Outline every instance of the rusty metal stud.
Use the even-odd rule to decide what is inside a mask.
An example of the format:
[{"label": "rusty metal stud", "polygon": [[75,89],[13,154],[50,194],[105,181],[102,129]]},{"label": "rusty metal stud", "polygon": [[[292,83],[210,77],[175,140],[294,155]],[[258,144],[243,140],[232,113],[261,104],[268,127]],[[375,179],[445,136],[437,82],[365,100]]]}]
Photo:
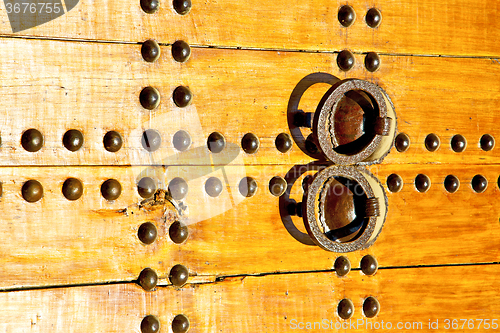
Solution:
[{"label": "rusty metal stud", "polygon": [[139,195],[143,198],[149,198],[153,196],[153,195],[156,191],[156,183],[152,178],[148,177],[143,177],[139,182],[137,186]]},{"label": "rusty metal stud", "polygon": [[173,95],[173,100],[175,104],[179,107],[185,107],[189,105],[191,103],[192,99],[192,94],[189,88],[188,88],[184,86],[179,86],[174,90]]},{"label": "rusty metal stud", "polygon": [[350,272],[351,268],[350,262],[348,258],[344,256],[339,256],[335,261],[334,265],[334,269],[337,275],[343,277],[341,276],[345,276]]},{"label": "rusty metal stud", "polygon": [[216,177],[210,177],[205,183],[205,190],[207,194],[211,197],[218,197],[221,193],[223,189],[223,185],[220,179]]},{"label": "rusty metal stud", "polygon": [[360,265],[362,272],[366,275],[373,275],[377,272],[378,268],[378,263],[376,259],[373,256],[369,255],[365,255],[362,259],[360,263]]},{"label": "rusty metal stud", "polygon": [[339,68],[344,71],[349,71],[353,67],[355,63],[355,59],[353,53],[348,50],[343,50],[338,54],[337,59],[337,63]]},{"label": "rusty metal stud", "polygon": [[105,135],[103,139],[103,143],[106,150],[110,152],[116,152],[121,149],[123,142],[121,135],[118,132],[114,131],[110,131],[105,134]]},{"label": "rusty metal stud", "polygon": [[176,222],[172,223],[169,229],[169,235],[172,241],[177,244],[183,243],[187,238],[189,234],[188,227],[182,224],[178,221],[174,221]]},{"label": "rusty metal stud", "polygon": [[429,177],[423,174],[420,174],[416,176],[415,181],[415,186],[418,191],[422,193],[425,192],[430,188],[431,184]]},{"label": "rusty metal stud", "polygon": [[149,222],[145,222],[139,227],[138,232],[138,237],[141,242],[148,245],[153,243],[155,240],[157,236],[157,229],[155,225],[153,223]]},{"label": "rusty metal stud", "polygon": [[191,9],[192,5],[191,0],[173,0],[173,6],[175,11],[180,15],[186,15]]},{"label": "rusty metal stud", "polygon": [[209,150],[213,153],[219,153],[225,148],[226,142],[224,137],[221,133],[217,132],[212,132],[209,136],[207,140],[207,145]]},{"label": "rusty metal stud", "polygon": [[154,40],[147,40],[142,44],[141,51],[142,56],[145,61],[149,62],[153,62],[157,60],[160,56],[161,50],[158,43]]},{"label": "rusty metal stud", "polygon": [[475,175],[471,181],[471,185],[473,189],[476,193],[481,193],[485,191],[487,187],[488,183],[486,178],[484,176],[480,175]]},{"label": "rusty metal stud", "polygon": [[281,133],[276,137],[275,144],[276,148],[282,153],[285,153],[289,151],[292,147],[292,140],[289,134],[285,133]]},{"label": "rusty metal stud", "polygon": [[243,137],[241,141],[241,145],[244,152],[248,154],[253,154],[257,152],[259,148],[260,144],[258,137],[254,134],[252,133],[248,133],[243,136]]},{"label": "rusty metal stud", "polygon": [[366,56],[364,61],[366,69],[371,72],[374,72],[379,69],[380,65],[380,58],[377,53],[373,52],[369,52]]},{"label": "rusty metal stud", "polygon": [[410,145],[410,139],[408,135],[404,133],[399,133],[396,137],[395,142],[395,146],[398,152],[403,152],[407,151]]},{"label": "rusty metal stud", "polygon": [[121,185],[117,180],[113,179],[107,179],[101,186],[101,193],[102,195],[105,199],[110,201],[115,200],[121,195],[121,191],[122,191]]},{"label": "rusty metal stud", "polygon": [[338,19],[340,24],[344,27],[348,27],[352,25],[354,23],[356,16],[354,9],[350,6],[348,5],[344,5],[339,9],[338,14]]},{"label": "rusty metal stud", "polygon": [[191,145],[192,141],[190,136],[188,132],[183,130],[179,130],[174,134],[173,139],[173,144],[174,148],[180,151],[186,151]]},{"label": "rusty metal stud", "polygon": [[366,15],[365,20],[368,26],[372,28],[376,28],[380,25],[382,18],[381,12],[377,9],[376,8],[373,8],[369,9]]},{"label": "rusty metal stud", "polygon": [[380,309],[380,305],[378,301],[375,297],[369,296],[371,297],[366,298],[363,304],[363,311],[364,315],[368,318],[372,318],[376,316],[379,313]]},{"label": "rusty metal stud", "polygon": [[174,200],[180,200],[184,198],[187,195],[188,191],[188,186],[187,182],[183,179],[179,177],[174,177],[170,182],[168,186],[168,190],[170,194]]},{"label": "rusty metal stud", "polygon": [[187,282],[189,274],[188,269],[184,266],[180,264],[176,264],[170,271],[169,276],[170,283],[171,282],[174,286],[181,287]]},{"label": "rusty metal stud", "polygon": [[190,327],[190,323],[188,319],[185,315],[181,314],[175,316],[172,322],[172,329],[173,333],[187,333]]},{"label": "rusty metal stud", "polygon": [[436,134],[432,133],[428,135],[427,135],[425,139],[425,146],[428,151],[433,152],[435,151],[439,148],[440,144],[440,140],[438,136]]},{"label": "rusty metal stud", "polygon": [[395,174],[392,174],[387,177],[387,186],[390,191],[394,193],[398,192],[402,189],[403,185],[403,181],[401,177],[399,175]]},{"label": "rusty metal stud", "polygon": [[153,269],[149,268],[146,268],[141,271],[138,280],[139,285],[146,291],[151,291],[156,287],[158,279],[158,277],[156,273]]},{"label": "rusty metal stud", "polygon": [[24,149],[29,152],[36,152],[42,148],[44,140],[43,141],[43,136],[40,131],[39,131],[35,129],[27,129],[22,135],[21,140],[21,144]]},{"label": "rusty metal stud", "polygon": [[189,59],[191,52],[190,46],[184,41],[180,40],[177,41],[172,44],[172,55],[175,61],[180,62],[182,63],[187,61]]},{"label": "rusty metal stud", "polygon": [[352,317],[352,316],[354,312],[354,306],[351,300],[347,299],[344,299],[339,302],[337,309],[337,312],[340,318],[346,320]]},{"label": "rusty metal stud", "polygon": [[466,148],[467,142],[464,136],[457,134],[458,135],[454,135],[451,140],[451,146],[453,151],[459,153],[459,152],[463,152]]},{"label": "rusty metal stud", "polygon": [[148,14],[152,14],[158,11],[160,5],[159,0],[141,0],[140,3],[140,5],[143,11]]},{"label": "rusty metal stud", "polygon": [[252,197],[257,192],[258,186],[256,180],[250,177],[245,177],[240,181],[239,186],[239,190],[240,194],[246,197]]},{"label": "rusty metal stud", "polygon": [[460,185],[459,179],[455,176],[453,175],[449,175],[445,178],[444,185],[445,189],[450,193],[455,193],[458,189]]},{"label": "rusty metal stud", "polygon": [[143,148],[149,152],[153,152],[157,150],[161,145],[161,136],[159,132],[153,129],[149,129],[145,131],[144,130],[142,137],[141,136],[141,141]]},{"label": "rusty metal stud", "polygon": [[160,95],[159,91],[155,88],[150,86],[143,88],[141,92],[140,91],[139,99],[141,104],[143,108],[150,110],[157,108],[160,102]]},{"label": "rusty metal stud", "polygon": [[486,151],[490,151],[494,148],[495,144],[495,139],[489,134],[485,134],[481,137],[480,141],[480,145],[482,150]]},{"label": "rusty metal stud", "polygon": [[77,200],[82,196],[83,192],[83,186],[82,182],[78,179],[74,178],[67,178],[63,184],[62,188],[62,192],[65,198],[72,201]]},{"label": "rusty metal stud", "polygon": [[83,134],[79,131],[75,129],[71,129],[66,132],[63,137],[63,145],[69,150],[73,152],[79,150],[82,146],[84,142]]},{"label": "rusty metal stud", "polygon": [[156,333],[160,331],[160,324],[159,319],[152,315],[147,315],[149,316],[144,317],[141,323],[141,333]]},{"label": "rusty metal stud", "polygon": [[287,188],[287,184],[286,180],[282,177],[278,176],[275,176],[270,180],[269,185],[269,190],[271,194],[275,196],[279,196],[283,195]]},{"label": "rusty metal stud", "polygon": [[43,188],[40,182],[39,182],[35,180],[27,180],[23,185],[21,191],[23,197],[26,201],[31,203],[39,201],[42,198],[43,194]]}]

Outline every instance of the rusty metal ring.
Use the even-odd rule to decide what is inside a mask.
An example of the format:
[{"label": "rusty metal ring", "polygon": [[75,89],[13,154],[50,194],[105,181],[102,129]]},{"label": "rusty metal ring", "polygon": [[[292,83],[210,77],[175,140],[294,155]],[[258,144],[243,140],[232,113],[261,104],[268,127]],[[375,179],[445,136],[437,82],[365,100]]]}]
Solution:
[{"label": "rusty metal ring", "polygon": [[[302,206],[304,212],[303,219],[306,229],[311,238],[317,245],[326,250],[341,253],[350,252],[363,249],[372,245],[378,237],[386,218],[388,203],[386,193],[379,181],[369,171],[364,168],[359,168],[340,166],[331,166],[322,170],[315,175],[314,179],[308,187]],[[334,241],[327,237],[324,231],[326,229],[323,225],[323,232],[319,224],[323,223],[320,214],[321,209],[324,208],[324,201],[321,197],[325,184],[335,177],[342,177],[353,180],[359,184],[367,197],[366,214],[366,221],[360,233],[355,239],[345,242]]]},{"label": "rusty metal ring", "polygon": [[[360,163],[366,160],[373,155],[381,143],[383,136],[387,136],[395,130],[392,119],[388,117],[388,111],[387,99],[380,87],[372,83],[363,80],[355,79],[347,79],[339,82],[332,87],[324,96],[318,106],[314,116],[313,127],[313,132],[315,135],[320,149],[326,158],[335,163],[345,165]],[[345,154],[339,153],[335,150],[340,146],[335,138],[335,115],[340,101],[349,91],[360,91],[365,93],[373,103],[376,121],[374,127],[373,136],[367,145],[359,151],[352,154]],[[364,113],[372,111],[368,111],[363,108]]]}]

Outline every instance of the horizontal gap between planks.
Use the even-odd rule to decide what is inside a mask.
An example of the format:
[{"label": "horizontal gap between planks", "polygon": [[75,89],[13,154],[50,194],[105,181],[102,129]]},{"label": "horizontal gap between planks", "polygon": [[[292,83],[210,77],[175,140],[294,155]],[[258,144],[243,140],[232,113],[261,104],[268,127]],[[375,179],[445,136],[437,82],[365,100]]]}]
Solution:
[{"label": "horizontal gap between planks", "polygon": [[[290,271],[282,272],[269,272],[249,274],[241,274],[216,276],[214,281],[193,282],[187,283],[184,287],[191,285],[206,285],[210,284],[223,283],[226,279],[241,278],[242,280],[247,277],[260,277],[297,274],[322,273],[334,273],[335,269],[329,269],[325,270]],[[137,280],[131,280],[129,281],[118,281],[98,283],[87,283],[63,285],[27,287],[13,287],[0,289],[0,292],[11,292],[20,291],[60,289],[63,288],[86,287],[101,286],[123,284],[128,284],[132,283],[137,284]],[[378,267],[378,270],[409,269],[418,268],[431,268],[448,267],[483,266],[499,265],[500,262],[487,262],[483,263],[468,263],[446,264],[424,265],[394,266]],[[171,284],[162,284],[160,280],[156,288],[171,287]],[[197,277],[210,277],[214,275],[200,275]],[[361,268],[352,268],[351,271],[359,271]]]},{"label": "horizontal gap between planks", "polygon": [[[0,38],[17,38],[17,39],[58,41],[71,42],[85,42],[92,43],[133,45],[142,44],[142,42],[128,41],[103,40],[79,38],[55,37],[36,36],[18,35],[5,35],[0,34]],[[265,48],[251,47],[233,46],[211,45],[204,45],[190,44],[190,48],[202,48],[223,49],[234,50],[257,51],[284,52],[309,53],[315,53],[336,54],[343,50],[331,50],[327,51],[321,50],[305,50],[297,49],[275,48]],[[457,55],[422,54],[398,53],[386,53],[382,52],[377,54],[384,56],[407,57],[434,57],[451,58],[474,59],[488,59],[493,60],[500,59],[500,56],[479,56]],[[369,52],[358,52],[350,50],[355,54],[360,55],[366,54]],[[171,46],[173,43],[159,43],[160,46]]]}]

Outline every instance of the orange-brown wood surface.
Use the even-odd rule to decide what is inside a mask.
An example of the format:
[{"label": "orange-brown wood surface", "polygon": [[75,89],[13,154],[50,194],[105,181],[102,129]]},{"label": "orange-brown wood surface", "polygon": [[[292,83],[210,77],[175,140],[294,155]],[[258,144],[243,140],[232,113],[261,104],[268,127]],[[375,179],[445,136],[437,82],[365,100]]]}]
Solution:
[{"label": "orange-brown wood surface", "polygon": [[[496,41],[499,37],[499,24],[495,14],[499,10],[497,2],[460,0],[450,1],[421,0],[403,3],[392,0],[380,0],[369,2],[356,0],[348,3],[354,8],[357,18],[350,28],[342,27],[337,18],[339,7],[347,3],[342,1],[310,0],[295,2],[288,1],[272,3],[258,0],[222,1],[194,1],[190,12],[183,16],[176,14],[170,1],[161,2],[159,11],[154,14],[146,14],[141,9],[139,0],[116,2],[101,0],[90,2],[82,0],[77,6],[62,17],[34,28],[13,34],[7,16],[7,9],[3,6],[1,11],[0,32],[5,36],[20,36],[139,42],[152,38],[164,43],[172,43],[177,40],[185,40],[192,45],[279,49],[336,51],[347,48],[357,52],[373,51],[388,53],[483,56],[499,56]],[[382,22],[378,28],[372,30],[365,22],[366,13],[372,6],[382,11]]]},{"label": "orange-brown wood surface", "polygon": [[[201,284],[189,284],[180,289],[169,287],[158,287],[155,291],[145,292],[133,284],[93,286],[42,290],[18,291],[0,294],[3,309],[0,315],[0,330],[7,332],[45,332],[50,331],[95,332],[140,332],[141,319],[151,314],[159,318],[162,332],[172,332],[171,324],[174,317],[179,314],[187,316],[190,322],[190,332],[287,332],[306,331],[310,332],[331,331],[379,332],[396,331],[414,332],[423,331],[441,332],[446,331],[464,332],[493,331],[494,323],[498,326],[498,314],[496,310],[499,299],[499,288],[497,280],[500,265],[478,266],[414,268],[379,270],[375,276],[365,276],[359,271],[353,271],[343,278],[330,271],[326,272],[259,276],[244,276],[228,278],[220,282]],[[380,312],[376,317],[369,319],[363,314],[362,305],[365,298],[374,295],[380,303]],[[344,321],[337,314],[337,303],[346,297],[354,303],[354,314],[350,320]],[[347,329],[335,329],[344,322]],[[438,324],[429,330],[429,322]],[[309,330],[299,329],[311,325]]]},{"label": "orange-brown wood surface", "polygon": [[[0,227],[2,238],[0,249],[2,268],[2,288],[21,288],[44,285],[62,285],[103,282],[137,278],[140,272],[150,261],[150,255],[158,249],[158,244],[147,246],[139,241],[137,234],[139,226],[146,221],[156,224],[160,244],[167,242],[169,225],[176,220],[177,213],[169,202],[153,205],[140,205],[141,199],[137,192],[134,178],[138,175],[130,168],[107,167],[91,168],[21,168],[1,168],[3,193],[0,203],[4,211]],[[41,200],[30,204],[21,196],[21,187],[28,179],[34,179],[40,182],[45,190]],[[81,198],[75,201],[66,200],[61,191],[62,185],[69,176],[82,180],[84,192]],[[100,188],[103,182],[111,178],[118,180],[123,188],[119,198],[113,201],[108,201],[101,196]],[[163,254],[169,253],[172,247],[163,246]],[[153,263],[161,267],[162,263],[157,261]]]},{"label": "orange-brown wood surface", "polygon": [[[194,278],[279,272],[296,272],[331,269],[338,254],[326,251],[318,247],[304,244],[292,236],[295,228],[305,234],[302,220],[297,217],[280,216],[279,199],[270,193],[268,187],[269,180],[275,175],[284,176],[293,165],[247,167],[242,175],[240,167],[229,166],[189,180],[187,197],[176,204],[184,208],[179,220],[188,225],[190,235],[186,242],[179,245],[172,242],[168,234],[168,228],[175,219],[173,212],[163,215],[162,206],[152,215],[124,213],[125,208],[141,212],[136,208],[141,200],[134,185],[138,172],[135,168],[24,168],[22,176],[14,172],[22,168],[1,168],[5,180],[3,189],[4,195],[0,201],[6,223],[2,224],[1,233],[6,241],[1,247],[1,286],[5,289],[35,286],[98,283],[109,281],[131,281],[136,279],[143,268],[150,267],[156,270],[161,279],[166,279],[171,268],[178,263],[184,264]],[[380,267],[490,263],[500,261],[499,240],[495,235],[500,234],[499,209],[496,203],[500,196],[497,181],[500,174],[498,166],[382,165],[370,168],[384,184],[387,176],[397,172],[405,182],[401,192],[388,194],[389,212],[380,236],[373,246],[365,250],[346,254],[353,267],[358,267],[363,254],[373,254],[377,259]],[[25,178],[39,179],[46,189],[46,194],[41,201],[31,204],[24,201],[20,195],[20,187]],[[85,184],[86,192],[77,202],[70,202],[61,195],[60,186],[67,176],[79,177]],[[124,188],[122,196],[114,202],[108,202],[100,196],[100,185],[110,174],[121,182]],[[158,239],[151,245],[144,245],[137,239],[137,228],[148,219],[154,222],[159,230]],[[256,178],[259,188],[256,195],[246,199],[239,193],[238,184],[245,175]],[[211,198],[205,191],[205,182],[210,177],[217,177],[227,185],[219,197]],[[432,185],[426,193],[419,193],[412,182],[418,173],[428,174]],[[477,195],[472,189],[469,182],[477,174],[481,174],[490,182],[486,191]],[[459,190],[452,194],[446,192],[443,185],[444,179],[449,173],[457,176],[461,182]],[[301,177],[291,189],[290,198],[300,201],[302,197]],[[185,175],[190,175],[189,167],[185,167]]]},{"label": "orange-brown wood surface", "polygon": [[[358,56],[355,68],[347,73],[338,70],[334,54],[209,49],[196,47],[187,63],[180,64],[171,59],[168,48],[162,48],[162,57],[153,65],[142,60],[139,45],[129,45],[14,39],[2,39],[0,51],[3,60],[0,66],[3,116],[0,125],[2,141],[0,165],[176,165],[225,164],[240,156],[234,163],[248,165],[309,163],[312,159],[295,145],[287,154],[281,154],[273,144],[278,133],[288,132],[287,111],[297,108],[312,112],[330,85],[326,83],[318,83],[305,92],[298,105],[294,104],[297,96],[292,92],[308,82],[329,82],[350,77],[371,81],[384,88],[393,101],[398,118],[398,130],[410,135],[411,147],[403,154],[393,151],[383,163],[460,163],[473,164],[498,163],[500,149],[485,152],[479,148],[479,139],[485,132],[500,138],[498,110],[500,106],[498,98],[500,65],[491,59],[476,59],[400,56],[383,56],[381,69],[372,74],[363,69],[363,57]],[[44,134],[44,147],[36,153],[25,152],[20,143],[21,133],[30,128],[36,128]],[[144,110],[139,101],[139,93],[148,85],[158,88],[161,96],[160,106],[154,111]],[[208,135],[215,131],[222,132],[228,143],[228,149],[211,161],[206,143]],[[67,129],[80,129],[85,137],[84,147],[77,152],[69,152],[62,144],[62,138]],[[152,154],[142,149],[141,136],[144,130],[150,128],[160,131],[162,142],[161,148]],[[102,139],[108,130],[120,131],[124,139],[124,147],[113,154],[104,149]],[[172,99],[172,92],[178,85],[186,85],[193,93],[193,103],[185,108],[176,107]],[[179,130],[187,130],[192,138],[192,150],[182,154],[172,146],[172,137]],[[259,137],[262,146],[256,154],[248,155],[240,151],[241,139],[249,131]],[[448,144],[454,134],[463,134],[469,142],[464,153],[454,153]],[[428,133],[436,133],[441,139],[441,148],[432,154],[426,151],[423,142]],[[306,137],[310,131],[303,130]]]},{"label": "orange-brown wood surface", "polygon": [[[336,307],[342,298],[353,300],[355,325],[340,331],[495,331],[499,290],[500,236],[500,150],[483,151],[478,142],[484,133],[499,139],[500,80],[498,3],[484,1],[349,1],[356,13],[355,23],[346,29],[338,23],[338,9],[347,2],[310,1],[289,2],[193,0],[192,10],[184,17],[175,13],[171,1],[161,1],[158,13],[144,14],[139,1],[82,1],[72,10],[51,22],[13,34],[7,15],[8,5],[0,5],[0,140],[0,267],[0,332],[140,332],[141,318],[150,313],[160,318],[162,332],[172,332],[171,323],[175,315],[183,312],[191,322],[190,332],[296,332],[320,322],[330,325],[341,322]],[[309,169],[314,158],[305,153],[304,140],[311,132],[303,128],[289,152],[280,153],[274,143],[279,133],[298,134],[289,128],[290,111],[314,112],[323,94],[339,79],[358,78],[380,85],[393,101],[398,121],[397,133],[407,133],[411,143],[406,153],[393,149],[381,164],[367,167],[387,190],[388,215],[377,241],[367,249],[344,254],[354,269],[342,279],[331,269],[339,255],[312,245],[301,218],[288,216],[287,204],[303,200],[302,179],[318,170],[305,171],[282,198],[271,195],[268,182],[275,176],[290,178],[290,171]],[[21,146],[21,134],[32,127],[43,132],[43,149],[31,154]],[[40,181],[45,191],[42,200],[30,204],[21,196],[21,187],[28,178]],[[157,109],[150,111],[140,106],[139,93],[147,85],[157,88],[162,98]],[[84,195],[76,201],[66,200],[60,189],[68,176],[82,180]],[[161,200],[144,201],[138,193],[138,181],[145,176],[155,179]],[[61,143],[65,131],[78,128],[84,135],[83,148],[71,153]],[[148,293],[136,284],[140,272],[148,266],[158,274],[158,288]],[[153,39],[161,44],[161,57],[154,63],[145,62],[140,54],[143,41]],[[172,266],[183,263],[190,272],[187,286],[174,288],[168,276]],[[161,147],[151,154],[142,147],[141,136],[147,128],[160,131]],[[122,183],[120,198],[109,202],[100,193],[101,184],[112,177]],[[191,56],[186,63],[175,62],[170,45],[178,39],[191,44]],[[174,89],[182,84],[193,92],[193,102],[185,108],[176,107],[172,97]],[[104,150],[103,136],[113,129],[123,136],[123,147],[115,154]],[[190,235],[182,245],[172,242],[168,229],[175,220],[187,225]],[[138,239],[138,227],[151,221],[159,231],[156,240],[147,246]],[[207,150],[207,138],[214,131],[225,135],[226,148],[218,155]],[[376,318],[367,319],[362,310],[363,300],[370,295],[379,299],[381,310]],[[353,51],[356,63],[350,71],[340,71],[336,58],[343,48]],[[169,187],[176,176],[188,182],[187,197],[173,201]],[[359,261],[368,253],[376,258],[380,269],[373,277],[362,274]],[[248,198],[239,192],[239,183],[246,175],[258,181],[257,194]],[[242,151],[241,140],[246,133],[254,133],[261,142],[255,155]],[[188,131],[193,142],[184,153],[174,147],[173,135],[180,130]],[[365,54],[374,51],[379,53],[382,67],[372,74],[364,66]],[[382,12],[382,23],[375,29],[366,26],[365,13],[374,6]],[[224,186],[219,197],[211,197],[205,187],[209,177],[217,177]],[[462,134],[468,142],[464,152],[455,153],[449,144],[454,134]],[[439,135],[441,145],[434,153],[425,149],[424,140],[430,132]],[[446,175],[458,176],[461,185],[456,193],[448,193],[443,185]],[[428,175],[432,186],[423,194],[413,184],[418,173]],[[403,178],[402,191],[390,193],[386,180],[393,173]],[[476,193],[470,183],[475,174],[484,176],[488,182],[485,192]]]}]

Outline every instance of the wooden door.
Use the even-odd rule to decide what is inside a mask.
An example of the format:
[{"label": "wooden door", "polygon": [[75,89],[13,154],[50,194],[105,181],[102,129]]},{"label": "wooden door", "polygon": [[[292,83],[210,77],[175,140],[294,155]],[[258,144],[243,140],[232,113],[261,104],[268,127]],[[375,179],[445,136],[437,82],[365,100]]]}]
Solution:
[{"label": "wooden door", "polygon": [[[500,231],[499,150],[494,140],[500,138],[499,119],[498,3],[483,0],[431,1],[301,1],[267,2],[255,0],[159,1],[155,0],[31,2],[26,0],[5,0],[0,10],[0,67],[1,87],[0,146],[1,218],[0,227],[0,332],[156,332],[188,332],[403,331],[495,331],[498,327]],[[297,211],[308,177],[336,165],[317,152],[319,144],[311,128],[296,126],[294,115],[299,112],[314,113],[332,86],[354,78],[381,88],[395,113],[390,153],[377,163],[348,163],[341,167],[366,172],[374,177],[388,200],[379,201],[388,211],[376,240],[366,248],[343,253],[327,251],[314,242]],[[360,119],[345,118],[345,125],[366,126]]]}]

